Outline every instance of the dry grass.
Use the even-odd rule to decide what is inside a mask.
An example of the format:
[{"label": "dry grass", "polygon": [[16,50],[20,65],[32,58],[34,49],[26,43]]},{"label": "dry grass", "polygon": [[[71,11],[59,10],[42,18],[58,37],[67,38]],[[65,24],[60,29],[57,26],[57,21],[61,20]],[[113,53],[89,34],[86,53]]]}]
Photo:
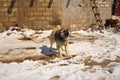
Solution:
[{"label": "dry grass", "polygon": [[40,59],[48,61],[51,59],[54,59],[56,57],[52,56],[54,57],[47,56],[37,51],[36,47],[22,47],[24,48],[19,48],[11,49],[3,53],[0,53],[0,62],[6,63],[15,62],[21,62],[25,60],[40,60]]},{"label": "dry grass", "polygon": [[101,62],[96,62],[91,60],[91,56],[87,57],[84,61],[85,65],[93,66],[98,65],[102,67],[106,67],[109,63],[114,62],[120,62],[120,57],[118,57],[114,60],[105,59]]}]

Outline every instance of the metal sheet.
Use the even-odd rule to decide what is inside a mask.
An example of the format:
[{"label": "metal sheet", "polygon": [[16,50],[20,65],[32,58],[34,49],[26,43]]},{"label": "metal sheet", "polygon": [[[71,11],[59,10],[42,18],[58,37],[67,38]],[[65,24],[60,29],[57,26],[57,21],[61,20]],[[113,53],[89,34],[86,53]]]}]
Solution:
[{"label": "metal sheet", "polygon": [[115,6],[115,14],[116,16],[120,16],[120,2],[117,2]]}]

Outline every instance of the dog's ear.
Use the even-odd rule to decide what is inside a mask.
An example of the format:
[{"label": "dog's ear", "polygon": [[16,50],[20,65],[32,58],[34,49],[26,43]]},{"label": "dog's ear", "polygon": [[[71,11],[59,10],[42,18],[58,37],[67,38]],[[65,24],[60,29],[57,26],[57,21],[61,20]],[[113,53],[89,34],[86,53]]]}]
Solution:
[{"label": "dog's ear", "polygon": [[71,28],[67,28],[66,30],[70,33],[71,32]]},{"label": "dog's ear", "polygon": [[69,32],[70,35],[71,32],[71,28],[70,28],[65,29]]}]

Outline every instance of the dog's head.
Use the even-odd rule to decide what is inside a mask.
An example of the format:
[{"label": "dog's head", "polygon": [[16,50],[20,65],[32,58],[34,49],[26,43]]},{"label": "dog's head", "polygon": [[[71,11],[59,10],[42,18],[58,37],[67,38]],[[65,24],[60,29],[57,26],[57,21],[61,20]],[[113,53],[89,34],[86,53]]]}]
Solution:
[{"label": "dog's head", "polygon": [[55,34],[55,40],[60,40],[60,41],[64,40],[69,37],[70,33],[70,30],[68,29],[62,29],[58,30]]},{"label": "dog's head", "polygon": [[62,34],[64,35],[61,35],[65,38],[67,38],[70,34],[69,30],[67,28],[66,30],[63,30]]}]

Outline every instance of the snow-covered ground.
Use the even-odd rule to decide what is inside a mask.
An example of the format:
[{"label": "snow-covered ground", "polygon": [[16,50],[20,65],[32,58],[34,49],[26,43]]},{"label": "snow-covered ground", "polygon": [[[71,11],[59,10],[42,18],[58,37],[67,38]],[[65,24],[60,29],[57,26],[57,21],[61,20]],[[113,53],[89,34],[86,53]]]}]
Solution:
[{"label": "snow-covered ground", "polygon": [[[115,33],[104,31],[104,33],[94,32],[79,30],[81,31],[75,31],[71,32],[70,42],[69,47],[69,52],[71,56],[70,58],[65,58],[61,59],[55,56],[48,60],[43,59],[34,61],[32,60],[24,60],[24,61],[20,63],[14,62],[8,63],[4,63],[0,62],[0,80],[120,80],[120,33]],[[47,37],[50,35],[51,31],[52,30],[47,30],[45,31],[40,31],[43,33],[39,34],[40,38],[37,39],[36,42],[40,42],[35,45],[37,48],[38,46],[39,51],[43,53],[43,54],[52,55],[50,54],[54,53],[49,51],[49,47],[50,45],[49,40]],[[9,40],[10,37],[17,36],[19,35],[20,37],[20,32],[14,32],[11,36],[10,34],[9,39],[5,32],[2,33],[0,33],[0,39],[2,40],[3,38],[7,40],[7,38]],[[0,43],[1,47],[0,47],[1,49],[3,44],[4,46],[4,43]]]}]

